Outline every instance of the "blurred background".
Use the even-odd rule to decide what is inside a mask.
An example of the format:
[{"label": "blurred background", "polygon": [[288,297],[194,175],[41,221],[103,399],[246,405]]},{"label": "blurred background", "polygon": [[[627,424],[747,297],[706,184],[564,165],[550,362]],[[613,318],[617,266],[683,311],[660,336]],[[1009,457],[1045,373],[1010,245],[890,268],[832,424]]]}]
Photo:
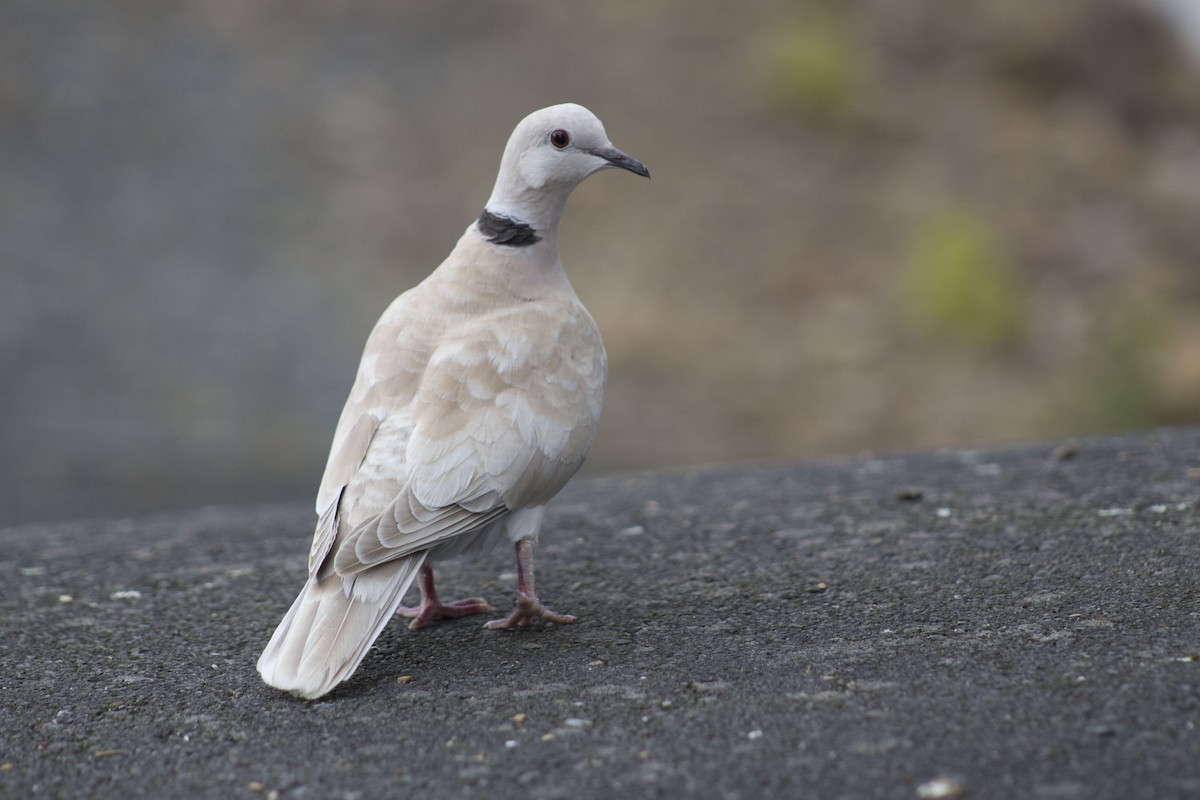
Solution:
[{"label": "blurred background", "polygon": [[588,473],[755,459],[790,459],[1062,437],[1200,422],[1200,0],[742,0],[738,3],[320,2],[0,0],[0,525],[38,519],[124,515],[203,504],[311,498],[366,335],[390,300],[436,266],[485,203],[508,132],[531,109],[571,99],[603,118],[614,142],[649,165],[653,181],[605,172],[574,193],[559,239],[568,274],[601,326],[611,358],[605,417]]}]

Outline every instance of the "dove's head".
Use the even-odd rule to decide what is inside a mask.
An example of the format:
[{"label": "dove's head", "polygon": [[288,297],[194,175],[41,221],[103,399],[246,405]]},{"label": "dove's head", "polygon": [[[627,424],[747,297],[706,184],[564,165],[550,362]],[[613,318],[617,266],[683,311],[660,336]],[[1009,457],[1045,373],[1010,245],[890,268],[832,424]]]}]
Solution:
[{"label": "dove's head", "polygon": [[567,197],[576,186],[594,172],[609,168],[620,168],[648,178],[650,173],[642,163],[613,146],[600,120],[589,110],[577,104],[565,103],[535,111],[523,119],[514,130],[505,149],[495,187],[487,205],[489,211],[530,224],[538,230],[556,226]]},{"label": "dove's head", "polygon": [[592,173],[605,168],[619,167],[646,177],[650,176],[643,164],[614,147],[608,138],[602,123],[592,112],[580,105],[568,103],[549,107],[532,113],[520,122],[511,136],[504,155],[504,166],[515,166],[524,184],[533,189],[572,188]]}]

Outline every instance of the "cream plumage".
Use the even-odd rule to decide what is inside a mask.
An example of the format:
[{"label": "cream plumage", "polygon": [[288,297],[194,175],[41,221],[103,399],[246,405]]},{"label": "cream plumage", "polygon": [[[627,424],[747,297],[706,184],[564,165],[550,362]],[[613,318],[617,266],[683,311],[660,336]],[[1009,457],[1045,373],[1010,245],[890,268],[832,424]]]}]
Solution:
[{"label": "cream plumage", "polygon": [[[616,166],[649,177],[644,165],[612,147],[599,120],[581,105],[565,104],[536,111],[518,124],[505,149],[495,187],[481,217],[467,229],[445,261],[427,279],[392,302],[368,339],[353,388],[338,423],[316,505],[318,520],[309,557],[309,579],[259,659],[258,669],[266,683],[307,698],[320,697],[351,675],[390,618],[398,612],[414,618],[413,628],[440,616],[457,616],[489,610],[480,598],[444,604],[437,599],[429,562],[487,546],[501,537],[516,543],[519,597],[512,614],[488,627],[524,626],[536,618],[568,623],[574,618],[545,609],[534,589],[532,558],[546,504],[581,466],[592,443],[600,416],[607,363],[599,332],[567,280],[557,253],[557,226],[571,190],[594,171]],[[417,609],[401,608],[402,597],[419,574],[423,601]]]}]

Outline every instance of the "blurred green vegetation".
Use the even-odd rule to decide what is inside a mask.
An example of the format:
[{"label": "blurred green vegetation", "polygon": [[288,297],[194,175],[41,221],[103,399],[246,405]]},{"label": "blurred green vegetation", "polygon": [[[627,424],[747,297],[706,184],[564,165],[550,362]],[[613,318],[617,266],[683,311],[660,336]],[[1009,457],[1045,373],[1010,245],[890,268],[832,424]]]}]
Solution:
[{"label": "blurred green vegetation", "polygon": [[770,88],[773,96],[780,105],[807,118],[823,121],[844,120],[853,109],[861,88],[864,70],[863,55],[843,14],[833,10],[838,7],[815,4],[807,8],[797,21],[781,27],[775,34],[770,46]]},{"label": "blurred green vegetation", "polygon": [[1162,406],[1155,377],[1158,355],[1165,341],[1169,319],[1167,310],[1153,302],[1141,302],[1122,307],[1113,314],[1104,331],[1085,386],[1088,401],[1082,406],[1088,409],[1088,429],[1131,430],[1160,422]]},{"label": "blurred green vegetation", "polygon": [[1004,349],[1017,345],[1022,338],[1025,316],[1022,296],[1009,261],[999,244],[995,231],[982,216],[964,207],[950,207],[934,213],[911,232],[900,295],[904,320],[911,329],[924,338],[984,349]]}]

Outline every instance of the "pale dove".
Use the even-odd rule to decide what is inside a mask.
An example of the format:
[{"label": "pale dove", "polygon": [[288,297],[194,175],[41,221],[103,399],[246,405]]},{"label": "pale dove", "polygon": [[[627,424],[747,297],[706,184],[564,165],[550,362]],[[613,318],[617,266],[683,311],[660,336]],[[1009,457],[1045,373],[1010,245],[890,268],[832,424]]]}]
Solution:
[{"label": "pale dove", "polygon": [[[356,378],[336,429],[316,505],[318,520],[309,556],[309,579],[257,662],[264,682],[306,698],[319,698],[352,674],[393,614],[412,616],[414,629],[433,619],[491,610],[481,598],[442,604],[434,591],[431,561],[481,549],[501,538],[515,543],[518,572],[517,603],[511,614],[487,628],[523,626],[537,618],[566,624],[574,619],[543,607],[534,588],[533,554],[547,503],[582,465],[598,426],[607,361],[597,327],[566,279],[557,250],[557,228],[570,192],[598,169],[617,167],[648,177],[646,167],[610,144],[600,120],[580,105],[562,104],[534,112],[518,124],[505,148],[495,186],[481,216],[468,227],[446,260],[419,285],[401,295],[388,307],[368,339]],[[422,600],[418,609],[401,608],[402,597],[419,574]]]}]

